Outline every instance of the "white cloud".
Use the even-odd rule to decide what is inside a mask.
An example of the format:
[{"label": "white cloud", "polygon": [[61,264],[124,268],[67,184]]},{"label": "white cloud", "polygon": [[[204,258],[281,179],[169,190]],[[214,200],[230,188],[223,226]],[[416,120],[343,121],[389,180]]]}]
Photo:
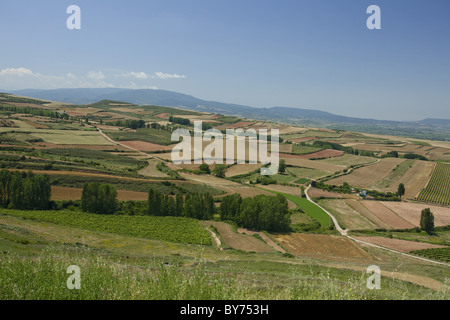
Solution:
[{"label": "white cloud", "polygon": [[100,88],[111,87],[137,89],[158,89],[152,81],[156,79],[181,79],[187,77],[183,75],[162,73],[163,72],[156,72],[152,74],[148,74],[144,72],[116,72],[104,73],[101,71],[90,71],[84,74],[76,74],[69,72],[57,75],[51,74],[43,74],[34,72],[30,69],[22,67],[16,68],[8,68],[0,69],[0,89],[7,90],[34,89],[80,88]]},{"label": "white cloud", "polygon": [[156,77],[160,79],[182,79],[187,77],[185,75],[171,74],[159,72],[155,72]]},{"label": "white cloud", "polygon": [[67,78],[72,79],[76,79],[77,78],[76,75],[75,75],[71,73],[67,73],[66,76]]},{"label": "white cloud", "polygon": [[0,88],[6,90],[14,90],[34,88],[39,89],[73,88],[89,88],[112,87],[116,86],[105,81],[105,76],[102,72],[92,71],[85,76],[78,76],[70,72],[63,75],[53,75],[36,73],[29,69],[21,67],[22,68],[7,68],[0,70]]},{"label": "white cloud", "polygon": [[131,77],[142,80],[148,79],[150,77],[144,72],[129,72],[122,75],[124,77]]},{"label": "white cloud", "polygon": [[87,77],[90,79],[97,80],[101,80],[105,79],[105,77],[103,73],[98,71],[89,71]]},{"label": "white cloud", "polygon": [[7,68],[0,71],[0,76],[19,76],[21,77],[25,75],[32,75],[33,73],[30,69],[24,68]]}]

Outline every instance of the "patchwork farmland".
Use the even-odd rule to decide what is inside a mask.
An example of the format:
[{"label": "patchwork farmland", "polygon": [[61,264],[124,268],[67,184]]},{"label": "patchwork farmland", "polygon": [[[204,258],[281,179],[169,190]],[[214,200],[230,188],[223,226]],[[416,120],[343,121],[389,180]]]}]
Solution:
[{"label": "patchwork farmland", "polygon": [[[365,292],[363,297],[374,297],[360,285],[361,273],[370,264],[380,265],[386,274],[383,279],[389,293],[380,297],[403,297],[407,286],[433,296],[438,296],[445,285],[445,273],[448,267],[417,259],[423,255],[437,260],[445,258],[445,250],[450,244],[449,224],[450,208],[444,203],[450,186],[445,184],[448,164],[432,161],[450,152],[450,145],[433,141],[417,141],[406,138],[371,135],[327,129],[310,128],[158,106],[139,106],[124,102],[106,100],[85,106],[33,101],[26,102],[27,109],[12,109],[26,106],[18,100],[7,106],[1,115],[0,140],[0,165],[5,169],[0,176],[7,181],[8,173],[28,179],[47,176],[51,193],[47,210],[10,210],[7,197],[0,196],[0,268],[27,263],[23,270],[33,270],[35,257],[48,257],[53,261],[61,261],[62,251],[68,260],[89,261],[100,256],[125,269],[124,278],[140,272],[149,260],[159,264],[145,271],[157,276],[161,270],[173,270],[182,277],[196,272],[201,265],[214,280],[207,284],[217,283],[216,275],[233,278],[249,297],[261,298],[270,292],[280,292],[283,297],[292,298],[299,274],[303,274],[305,283],[311,283],[311,293],[325,290],[321,279],[335,277],[337,292],[342,292],[342,287]],[[262,164],[227,164],[221,168],[220,164],[173,164],[170,152],[177,142],[171,141],[171,132],[178,127],[193,131],[193,120],[201,120],[212,128],[279,129],[281,134],[280,158],[285,164],[285,170],[271,176],[261,176]],[[353,187],[375,188],[381,192],[395,192],[399,183],[404,183],[407,192],[402,198],[389,201],[362,200],[358,194],[309,188],[308,194],[317,205],[306,198],[304,191],[314,180],[341,186],[345,181]],[[113,188],[117,207],[114,215],[87,211],[83,191],[86,185],[107,185]],[[263,222],[281,207],[286,230],[254,229],[242,226],[250,218]],[[434,215],[435,231],[430,236],[419,229],[420,215],[423,208],[430,208]],[[325,210],[332,214],[348,235],[366,243],[357,242],[342,236]],[[415,259],[367,245],[367,242],[408,254],[412,251]],[[221,217],[227,205],[239,209],[239,216]],[[404,154],[415,151],[431,161],[403,158]],[[0,287],[9,281],[7,267],[0,276]],[[0,106],[16,99],[0,94]],[[385,158],[387,152],[399,149],[399,158]],[[270,205],[280,197],[287,200],[277,208]],[[249,160],[249,146],[246,142],[244,160]],[[181,118],[180,123],[170,122],[171,117]],[[212,143],[204,141],[202,150]],[[373,150],[373,154],[363,152],[365,148]],[[36,115],[38,110],[49,114]],[[239,149],[235,144],[235,159]]]}]

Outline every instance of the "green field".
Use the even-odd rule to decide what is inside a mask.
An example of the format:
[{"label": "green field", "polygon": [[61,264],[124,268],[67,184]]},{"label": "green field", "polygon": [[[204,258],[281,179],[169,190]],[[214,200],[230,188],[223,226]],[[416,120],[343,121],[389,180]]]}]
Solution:
[{"label": "green field", "polygon": [[446,262],[450,262],[450,247],[446,247],[448,248],[436,248],[420,250],[416,250],[409,253],[411,253],[424,257],[440,261]]},{"label": "green field", "polygon": [[102,215],[85,213],[73,211],[30,211],[8,210],[1,209],[0,214],[11,215],[33,220],[42,221],[91,230],[106,232],[158,240],[183,243],[211,245],[211,238],[209,234],[201,224],[196,220],[188,218],[176,217],[133,216],[111,215]]},{"label": "green field", "polygon": [[343,154],[342,156],[319,160],[318,161],[331,164],[342,165],[349,167],[354,166],[371,163],[376,161],[376,159],[371,157],[353,155],[349,154]]},{"label": "green field", "polygon": [[50,149],[45,149],[40,151],[41,154],[56,156],[56,158],[65,158],[69,160],[73,160],[75,159],[82,160],[86,162],[92,161],[97,162],[101,162],[123,166],[134,166],[145,165],[148,163],[145,161],[139,160],[129,157],[98,150],[94,150],[78,148],[52,148]]},{"label": "green field", "polygon": [[311,181],[310,179],[305,178],[301,178],[293,182],[300,184],[305,184]]},{"label": "green field", "polygon": [[295,177],[293,178],[304,178],[312,180],[318,179],[318,178],[326,176],[330,173],[328,172],[327,172],[315,169],[299,167],[288,166],[286,170],[289,173]]},{"label": "green field", "polygon": [[450,205],[450,164],[438,163],[433,171],[432,176],[428,184],[420,193],[417,199],[421,201],[436,203],[444,205]]},{"label": "green field", "polygon": [[165,130],[161,130],[149,128],[140,128],[136,132],[124,131],[107,131],[108,136],[114,140],[119,141],[130,141],[134,140],[164,145],[169,145],[175,143],[171,141],[171,132]]},{"label": "green field", "polygon": [[327,213],[317,206],[309,201],[305,198],[301,198],[296,196],[284,193],[274,191],[266,190],[276,194],[280,194],[284,196],[298,206],[307,214],[311,217],[317,220],[324,229],[330,226],[330,218]]},{"label": "green field", "polygon": [[112,143],[103,137],[98,131],[94,130],[58,130],[46,129],[24,128],[21,129],[8,127],[0,127],[0,132],[6,132],[23,133],[34,139],[41,139],[46,142],[63,145],[112,145]]},{"label": "green field", "polygon": [[305,145],[293,144],[292,147],[292,153],[300,155],[303,155],[312,153],[317,152],[321,150],[323,150],[323,148],[313,147],[314,146]]}]

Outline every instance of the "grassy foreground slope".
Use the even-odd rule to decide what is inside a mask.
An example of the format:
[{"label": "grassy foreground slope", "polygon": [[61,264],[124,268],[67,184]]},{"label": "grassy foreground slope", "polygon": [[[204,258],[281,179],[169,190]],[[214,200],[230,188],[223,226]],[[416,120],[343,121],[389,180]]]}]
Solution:
[{"label": "grassy foreground slope", "polygon": [[[370,290],[366,288],[367,275],[364,266],[360,268],[346,263],[339,267],[336,263],[326,265],[314,260],[283,257],[277,253],[256,254],[232,250],[220,251],[211,246],[203,246],[200,251],[197,245],[172,243],[75,228],[11,216],[0,216],[0,299],[187,299],[192,300],[227,299],[449,299],[449,292],[425,287],[408,282],[421,276],[406,277],[402,274],[402,280],[384,276],[388,271],[382,274],[382,290]],[[79,266],[81,271],[81,290],[67,290],[66,283],[68,278],[67,269],[71,265]],[[379,261],[383,270],[396,270],[408,267],[408,272],[422,272],[423,266],[392,265]],[[441,267],[427,266],[429,275],[442,281],[446,277]],[[436,281],[426,277],[422,280],[430,282]],[[377,256],[383,258],[382,253]]]}]

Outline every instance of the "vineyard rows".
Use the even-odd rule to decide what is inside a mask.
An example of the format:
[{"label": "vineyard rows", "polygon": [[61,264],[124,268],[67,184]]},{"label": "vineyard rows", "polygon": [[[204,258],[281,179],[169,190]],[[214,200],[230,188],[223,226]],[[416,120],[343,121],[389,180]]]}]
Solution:
[{"label": "vineyard rows", "polygon": [[450,164],[438,163],[435,168],[433,172],[432,176],[428,184],[420,193],[417,199],[421,201],[436,203],[444,205],[450,205]]},{"label": "vineyard rows", "polygon": [[416,254],[420,256],[432,259],[446,262],[450,262],[450,247],[446,247],[448,248],[439,248],[427,249],[412,251],[410,253]]},{"label": "vineyard rows", "polygon": [[82,212],[64,211],[30,211],[8,210],[0,210],[0,214],[6,214],[34,220],[47,222],[85,229],[118,234],[180,243],[209,245],[212,243],[210,235],[204,227],[195,219],[180,217],[131,216],[119,215],[109,215],[91,214]]}]

